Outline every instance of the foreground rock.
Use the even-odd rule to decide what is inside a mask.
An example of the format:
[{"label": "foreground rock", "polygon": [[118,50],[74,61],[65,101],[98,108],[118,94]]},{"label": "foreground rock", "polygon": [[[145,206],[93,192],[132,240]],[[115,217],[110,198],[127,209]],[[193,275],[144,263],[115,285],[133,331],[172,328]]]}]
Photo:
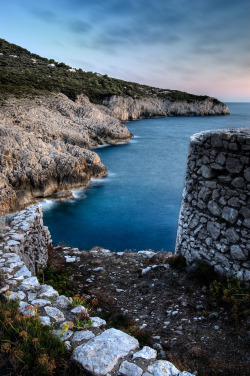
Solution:
[{"label": "foreground rock", "polygon": [[89,148],[101,144],[114,144],[118,142],[126,142],[130,140],[131,135],[127,128],[116,119],[90,103],[86,96],[81,95],[75,103],[62,94],[45,97],[38,97],[32,100],[24,99],[9,98],[1,108],[0,115],[0,214],[19,209],[31,202],[37,197],[46,197],[58,192],[77,187],[83,187],[89,184],[91,177],[99,177],[105,175],[107,171],[97,154]]},{"label": "foreground rock", "polygon": [[100,335],[90,340],[87,344],[76,347],[72,355],[73,359],[79,362],[85,370],[89,371],[96,375],[105,375],[112,370],[118,362],[120,358],[128,355],[130,351],[134,350],[140,346],[137,340],[129,335],[118,330],[112,328],[112,329],[107,330]]}]

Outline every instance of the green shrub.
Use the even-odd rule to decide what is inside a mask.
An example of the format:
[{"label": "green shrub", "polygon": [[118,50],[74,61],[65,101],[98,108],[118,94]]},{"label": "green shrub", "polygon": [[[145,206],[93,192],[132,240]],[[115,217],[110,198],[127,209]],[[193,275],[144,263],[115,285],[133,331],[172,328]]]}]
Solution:
[{"label": "green shrub", "polygon": [[44,269],[40,269],[38,274],[37,276],[40,283],[44,283],[50,285],[55,289],[57,290],[60,295],[64,295],[69,297],[74,295],[77,293],[76,292],[73,288],[70,279],[72,273],[72,269],[71,267],[61,268],[56,268],[52,266],[51,266]]},{"label": "green shrub", "polygon": [[226,281],[219,281],[215,280],[210,286],[210,292],[211,304],[213,307],[220,306],[224,306],[229,312],[231,320],[237,322],[244,318],[248,317],[250,313],[250,289],[243,282],[236,278],[232,277],[227,279]]},{"label": "green shrub", "polygon": [[12,367],[15,375],[49,375],[64,374],[63,370],[66,366],[66,362],[70,362],[70,354],[66,349],[64,344],[51,332],[51,328],[42,324],[34,307],[34,316],[25,315],[21,315],[18,309],[19,304],[18,300],[14,301],[10,300],[8,301],[0,301],[0,350],[2,359],[6,361],[8,360]]}]

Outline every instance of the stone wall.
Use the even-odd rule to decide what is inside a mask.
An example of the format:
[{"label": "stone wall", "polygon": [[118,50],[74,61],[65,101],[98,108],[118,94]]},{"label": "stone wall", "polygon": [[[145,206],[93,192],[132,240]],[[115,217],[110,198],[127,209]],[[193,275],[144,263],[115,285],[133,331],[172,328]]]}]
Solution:
[{"label": "stone wall", "polygon": [[234,129],[202,132],[191,137],[188,159],[186,177],[180,213],[175,253],[186,257],[188,263],[198,260],[205,260],[215,267],[215,271],[230,276],[234,275],[250,282],[250,129]]},{"label": "stone wall", "polygon": [[17,214],[6,216],[1,219],[0,246],[5,252],[16,253],[34,276],[40,265],[46,266],[48,258],[48,245],[51,244],[51,237],[48,228],[43,225],[43,219],[41,207],[36,205],[33,205],[20,212]]}]

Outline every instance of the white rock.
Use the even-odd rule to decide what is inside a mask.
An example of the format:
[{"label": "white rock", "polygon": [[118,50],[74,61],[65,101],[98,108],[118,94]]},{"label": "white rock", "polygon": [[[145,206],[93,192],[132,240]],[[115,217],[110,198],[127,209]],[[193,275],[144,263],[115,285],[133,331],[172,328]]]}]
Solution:
[{"label": "white rock", "polygon": [[22,300],[26,298],[26,294],[22,291],[16,292],[9,291],[10,295],[8,295],[4,294],[5,297],[10,300],[14,300],[17,299]]},{"label": "white rock", "polygon": [[30,302],[34,300],[36,298],[37,294],[33,292],[28,292],[28,301]]},{"label": "white rock", "polygon": [[43,307],[47,305],[51,305],[51,302],[49,300],[43,299],[35,299],[30,303],[33,305],[39,307]]},{"label": "white rock", "polygon": [[111,253],[111,251],[107,249],[102,249],[101,252],[107,255],[110,255]]},{"label": "white rock", "polygon": [[13,280],[9,279],[8,282],[8,284],[12,286],[15,286],[19,283],[15,280]]},{"label": "white rock", "polygon": [[143,372],[143,370],[135,364],[131,363],[127,361],[123,361],[119,369],[119,373],[123,375],[130,376],[141,376]]},{"label": "white rock", "polygon": [[7,264],[12,263],[21,262],[21,260],[19,256],[17,254],[16,256],[10,257],[5,261]]},{"label": "white rock", "polygon": [[84,313],[82,312],[86,313],[88,312],[86,308],[84,306],[80,305],[78,306],[74,307],[76,308],[71,309],[71,313],[75,314]]},{"label": "white rock", "polygon": [[136,358],[142,358],[148,360],[155,360],[157,356],[157,351],[154,349],[150,347],[146,346],[144,346],[141,351],[138,352],[133,355],[133,359]]},{"label": "white rock", "polygon": [[67,350],[71,350],[71,342],[69,341],[65,341],[65,346]]},{"label": "white rock", "polygon": [[24,266],[23,265],[19,271],[15,273],[14,277],[21,277],[19,276],[27,277],[31,277],[31,273],[25,265]]},{"label": "white rock", "polygon": [[24,234],[20,234],[17,233],[13,234],[11,236],[12,239],[18,241],[22,241],[20,242],[24,241]]},{"label": "white rock", "polygon": [[120,256],[124,255],[124,252],[117,252],[116,254]]},{"label": "white rock", "polygon": [[25,315],[27,315],[34,316],[36,313],[36,308],[28,303],[29,302],[25,302],[21,301],[19,304],[19,308],[21,312]]},{"label": "white rock", "polygon": [[20,267],[19,268],[23,266],[25,264],[21,261],[19,262],[14,262],[9,264],[9,267],[14,268]]},{"label": "white rock", "polygon": [[150,366],[148,367],[148,371],[152,373],[153,373],[154,376],[178,376],[180,372],[171,362],[162,360],[158,360],[160,361],[157,361]]},{"label": "white rock", "polygon": [[96,272],[101,271],[105,269],[102,267],[98,267],[92,270]]},{"label": "white rock", "polygon": [[155,252],[143,250],[144,251],[139,251],[138,254],[141,254],[147,256],[149,258],[153,258],[151,257],[155,256]]},{"label": "white rock", "polygon": [[83,340],[90,340],[90,339],[95,337],[95,336],[91,331],[87,330],[82,330],[84,331],[79,331],[75,332],[73,338],[72,337],[72,342],[79,342]]},{"label": "white rock", "polygon": [[99,327],[104,326],[106,325],[106,321],[98,317],[91,317],[92,327]]},{"label": "white rock", "polygon": [[22,283],[18,288],[21,290],[29,290],[40,285],[37,278],[35,277],[29,277],[31,278],[24,279]]},{"label": "white rock", "polygon": [[4,257],[7,258],[5,257],[10,258],[18,256],[14,253],[12,252],[6,252],[8,253],[3,253],[3,257]]},{"label": "white rock", "polygon": [[8,285],[6,285],[1,288],[0,289],[0,294],[1,294],[9,290],[10,286]]},{"label": "white rock", "polygon": [[59,309],[52,307],[46,306],[45,308],[46,314],[58,322],[61,322],[65,320],[65,318],[63,312],[62,313]]},{"label": "white rock", "polygon": [[112,328],[103,332],[101,335],[97,336],[86,343],[75,348],[72,355],[73,360],[74,360],[81,364],[84,369],[91,372],[95,375],[106,375],[109,371],[110,373],[121,358],[128,355],[131,351],[136,349],[139,345],[138,341],[134,338],[125,333],[124,333],[116,329]]},{"label": "white rock", "polygon": [[59,330],[53,330],[53,332],[61,341],[65,341],[69,340],[72,336],[73,335],[73,331],[69,330],[65,331],[61,329],[57,329]]},{"label": "white rock", "polygon": [[148,272],[153,268],[149,266],[149,267],[142,269],[142,275],[146,274]]},{"label": "white rock", "polygon": [[3,274],[8,273],[12,273],[14,269],[10,267],[2,267],[1,269],[2,273],[5,273]]},{"label": "white rock", "polygon": [[92,283],[93,281],[93,279],[89,278],[87,279],[86,280],[87,283]]},{"label": "white rock", "polygon": [[67,263],[74,262],[76,261],[76,257],[74,256],[64,256],[66,260]]},{"label": "white rock", "polygon": [[8,248],[9,247],[14,246],[21,244],[17,241],[13,240],[9,240],[7,243]]},{"label": "white rock", "polygon": [[72,301],[72,299],[70,299],[63,295],[61,295],[57,297],[54,303],[54,305],[60,308],[65,308],[66,310],[71,303]]},{"label": "white rock", "polygon": [[58,297],[59,295],[58,293],[52,286],[48,285],[41,285],[41,289],[39,295],[40,298],[49,298]]},{"label": "white rock", "polygon": [[51,321],[49,317],[47,316],[39,316],[40,320],[40,322],[44,325],[50,325]]}]

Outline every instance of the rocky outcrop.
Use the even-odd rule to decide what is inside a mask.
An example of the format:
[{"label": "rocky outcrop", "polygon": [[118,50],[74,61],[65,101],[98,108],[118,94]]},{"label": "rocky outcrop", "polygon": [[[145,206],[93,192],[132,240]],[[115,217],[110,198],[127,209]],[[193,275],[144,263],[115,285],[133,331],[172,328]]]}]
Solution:
[{"label": "rocky outcrop", "polygon": [[212,98],[208,98],[201,101],[171,101],[155,97],[150,97],[142,99],[134,99],[130,97],[112,96],[103,100],[103,104],[109,109],[111,115],[123,121],[139,119],[144,117],[177,116],[194,116],[217,115],[224,115],[229,114],[229,110],[226,105]]},{"label": "rocky outcrop", "polygon": [[0,215],[12,210],[20,209],[38,197],[45,197],[50,196],[56,192],[78,187],[88,186],[91,177],[99,177],[106,174],[107,170],[96,153],[90,150],[91,147],[101,144],[114,144],[118,142],[126,142],[130,140],[131,135],[127,128],[116,119],[105,113],[89,102],[88,98],[81,95],[75,103],[62,94],[39,97],[31,100],[23,99],[9,98],[0,109]]},{"label": "rocky outcrop", "polygon": [[234,130],[223,130],[202,132],[191,137],[186,178],[179,220],[176,247],[176,253],[184,255],[189,263],[199,260],[204,260],[214,266],[216,271],[229,276],[234,275],[249,282],[250,278],[250,198],[249,194],[250,188],[250,129],[236,129]]}]

